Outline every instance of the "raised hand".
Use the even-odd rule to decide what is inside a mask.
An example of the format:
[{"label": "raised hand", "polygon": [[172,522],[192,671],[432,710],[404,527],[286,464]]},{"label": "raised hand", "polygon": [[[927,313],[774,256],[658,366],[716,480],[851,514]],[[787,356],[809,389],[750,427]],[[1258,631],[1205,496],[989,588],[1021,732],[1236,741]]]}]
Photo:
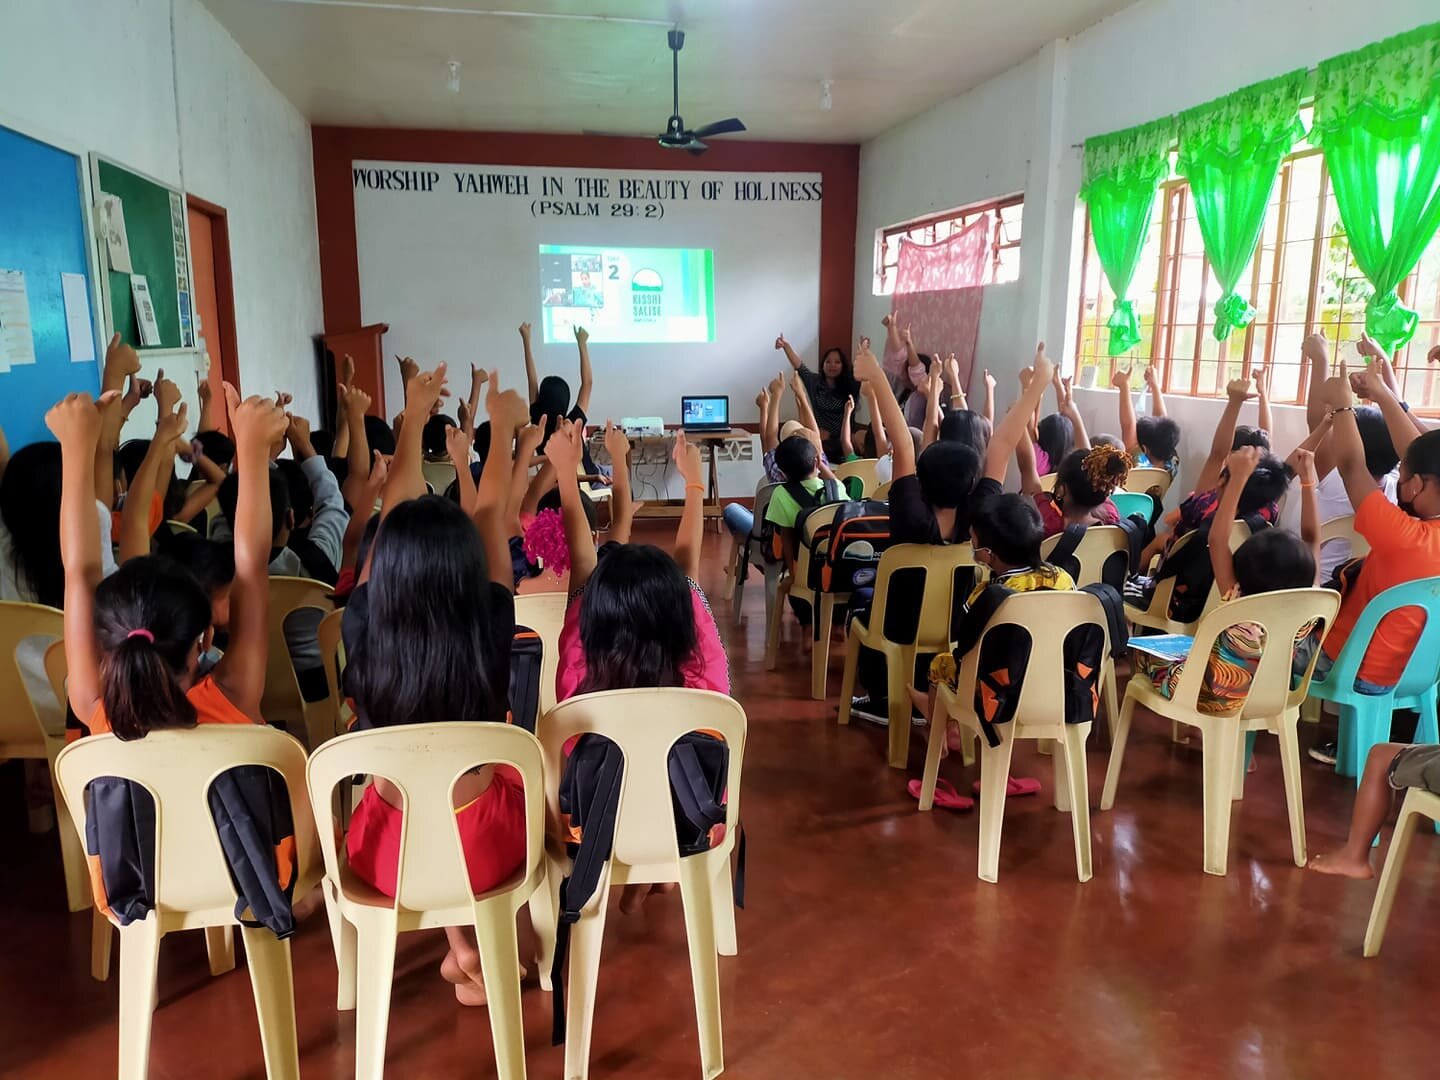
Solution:
[{"label": "raised hand", "polygon": [[151,396],[153,389],[153,383],[149,380],[142,379],[132,374],[129,378],[129,384],[126,393],[120,400],[120,408],[122,416],[127,417],[140,402]]},{"label": "raised hand", "polygon": [[166,378],[162,368],[157,374],[154,390],[160,417],[170,414],[181,400],[181,394],[177,386],[173,381]]},{"label": "raised hand", "polygon": [[1317,483],[1317,476],[1313,451],[1303,447],[1297,447],[1286,460],[1286,464],[1294,471],[1304,486],[1312,486]]},{"label": "raised hand", "polygon": [[406,387],[405,410],[407,417],[423,418],[429,415],[433,407],[437,406],[444,390],[447,366],[443,361],[433,371],[423,372],[417,370],[413,377],[408,380]]},{"label": "raised hand", "polygon": [[1350,374],[1349,379],[1352,392],[1358,397],[1372,401],[1378,401],[1388,389],[1383,378],[1379,363],[1369,363],[1363,370]]},{"label": "raised hand", "polygon": [[1073,382],[1072,377],[1065,377],[1060,380],[1058,395],[1058,409],[1063,412],[1069,412],[1075,409],[1073,394]]},{"label": "raised hand", "polygon": [[302,416],[287,414],[288,420],[286,431],[286,437],[294,451],[297,447],[297,443],[301,445],[309,445],[311,426],[309,420]]},{"label": "raised hand", "polygon": [[581,325],[576,325],[573,329],[577,344],[583,345],[588,342],[589,334],[587,329]]},{"label": "raised hand", "polygon": [[842,425],[842,430],[848,430],[851,425],[851,421],[855,408],[855,400],[852,396],[847,396],[844,403]]},{"label": "raised hand", "polygon": [[1143,373],[1143,378],[1146,385],[1152,392],[1158,389],[1158,373],[1155,365],[1152,363],[1147,365]]},{"label": "raised hand", "polygon": [[1245,401],[1255,396],[1252,385],[1252,380],[1250,376],[1242,376],[1230,381],[1227,385],[1227,396],[1231,399]]},{"label": "raised hand", "polygon": [[131,346],[122,342],[118,332],[112,336],[107,346],[104,363],[104,369],[107,375],[117,379],[127,376],[133,376],[140,371],[140,359],[135,349]]},{"label": "raised hand", "polygon": [[1111,380],[1111,386],[1118,390],[1129,391],[1131,382],[1131,371],[1127,368],[1122,368],[1117,365],[1113,368]]},{"label": "raised hand", "polygon": [[[361,388],[352,384],[340,386],[343,407],[352,418],[362,418],[368,411],[372,403],[369,395]],[[359,422],[363,423],[363,419]]]},{"label": "raised hand", "polygon": [[1342,359],[1339,374],[1325,380],[1320,388],[1320,400],[1325,407],[1332,411],[1353,407],[1354,399],[1346,363]]},{"label": "raised hand", "polygon": [[1356,349],[1357,353],[1368,360],[1389,360],[1388,355],[1372,337],[1367,334],[1362,334],[1361,338],[1356,343]]},{"label": "raised hand", "polygon": [[623,429],[616,427],[611,421],[607,420],[603,437],[603,444],[615,469],[626,469],[626,461],[630,446],[629,440]]},{"label": "raised hand", "polygon": [[955,354],[951,352],[946,357],[943,365],[945,377],[954,391],[959,393],[960,389],[959,364]]},{"label": "raised hand", "polygon": [[912,329],[909,325],[901,333],[901,337],[904,344],[909,348],[914,348]]},{"label": "raised hand", "polygon": [[407,356],[403,357],[397,355],[395,358],[399,366],[403,386],[408,386],[409,382],[420,372],[419,364],[412,358]]},{"label": "raised hand", "polygon": [[778,373],[769,383],[767,389],[771,397],[778,396],[784,388],[784,377],[783,373]]},{"label": "raised hand", "polygon": [[237,457],[257,457],[263,460],[270,456],[270,450],[285,437],[289,421],[280,404],[272,399],[256,396],[242,401],[237,390],[227,382],[224,386],[231,427],[237,447]]},{"label": "raised hand", "polygon": [[583,424],[578,420],[574,421],[562,420],[545,444],[544,456],[555,468],[557,476],[576,476],[583,457]]},{"label": "raised hand", "polygon": [[1252,446],[1245,446],[1231,452],[1226,459],[1225,467],[1229,474],[1229,482],[1243,485],[1253,473],[1265,452],[1260,447]]},{"label": "raised hand", "polygon": [[97,401],[86,393],[71,393],[57,403],[46,413],[45,422],[62,446],[75,446],[92,452],[99,439],[106,409],[118,399],[118,392],[113,390],[101,395]]},{"label": "raised hand", "polygon": [[498,431],[507,433],[516,431],[525,424],[529,414],[528,407],[518,393],[512,390],[504,391],[499,387],[498,370],[491,370],[488,382],[490,388],[487,394],[486,403],[487,412],[493,428]]},{"label": "raised hand", "polygon": [[522,339],[527,342],[530,340],[532,325],[530,322],[522,322],[519,327],[519,333]]},{"label": "raised hand", "polygon": [[448,454],[451,461],[457,470],[469,468],[469,456],[473,438],[472,434],[463,427],[447,426],[445,439]]},{"label": "raised hand", "polygon": [[355,380],[355,362],[353,356],[345,354],[342,360],[340,384],[346,386],[353,385]]},{"label": "raised hand", "polygon": [[213,394],[211,386],[207,377],[201,374],[197,373],[197,395],[202,411],[210,404]]},{"label": "raised hand", "polygon": [[468,401],[461,399],[458,403],[457,407],[458,421],[458,429],[468,434],[473,436],[474,427],[472,414],[470,412]]},{"label": "raised hand", "polygon": [[478,398],[479,390],[488,379],[488,373],[484,368],[471,363],[471,395]]},{"label": "raised hand", "polygon": [[548,418],[548,414],[540,414],[537,423],[527,424],[521,427],[517,435],[517,447],[515,457],[517,461],[529,462],[544,436]]},{"label": "raised hand", "polygon": [[154,438],[162,444],[175,442],[181,439],[186,429],[188,405],[183,403],[175,413],[163,413],[158,421]]},{"label": "raised hand", "polygon": [[1430,349],[1427,355],[1427,362],[1432,363],[1440,363],[1440,345],[1436,345]]},{"label": "raised hand", "polygon": [[862,342],[856,351],[854,359],[853,370],[855,377],[865,383],[872,383],[876,381],[886,379],[879,361],[869,347]]},{"label": "raised hand", "polygon": [[774,344],[775,350],[779,351],[784,350],[788,343],[783,334],[777,335]]},{"label": "raised hand", "polygon": [[996,380],[988,368],[985,368],[983,377],[987,388],[989,391],[993,392],[997,384]]},{"label": "raised hand", "polygon": [[289,407],[293,402],[293,395],[287,392],[281,391],[277,391],[275,396],[277,406],[283,410]]},{"label": "raised hand", "polygon": [[695,483],[703,486],[700,446],[688,442],[682,429],[677,433],[672,452],[672,456],[682,477],[685,481],[687,488]]},{"label": "raised hand", "polygon": [[1303,340],[1301,348],[1302,357],[1309,359],[1313,364],[1321,367],[1328,372],[1329,362],[1328,344],[1324,336],[1317,332],[1309,335]]},{"label": "raised hand", "polygon": [[895,322],[894,315],[891,313],[887,313],[882,318],[881,322],[882,326],[889,330]]},{"label": "raised hand", "polygon": [[372,507],[378,499],[387,477],[391,460],[378,450],[373,450],[371,467],[362,489],[364,495],[360,500],[359,505],[363,507]]},{"label": "raised hand", "polygon": [[1050,382],[1053,378],[1057,367],[1046,355],[1044,342],[1039,342],[1037,346],[1033,369],[1034,377],[1038,379],[1043,383]]}]

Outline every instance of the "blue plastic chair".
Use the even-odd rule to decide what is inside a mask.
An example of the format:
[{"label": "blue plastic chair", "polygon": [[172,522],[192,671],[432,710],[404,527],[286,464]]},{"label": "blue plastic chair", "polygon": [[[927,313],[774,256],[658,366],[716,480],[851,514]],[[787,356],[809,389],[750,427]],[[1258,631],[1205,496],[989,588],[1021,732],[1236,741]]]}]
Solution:
[{"label": "blue plastic chair", "polygon": [[[1341,708],[1336,773],[1356,777],[1357,785],[1372,746],[1389,740],[1393,712],[1398,709],[1414,709],[1420,716],[1415,742],[1437,744],[1437,684],[1440,680],[1440,577],[1428,577],[1405,583],[1381,592],[1367,605],[1325,678],[1312,680],[1308,696],[1336,703]],[[1419,607],[1425,612],[1425,625],[1398,684],[1382,694],[1369,695],[1356,692],[1354,685],[1363,657],[1380,621],[1391,612],[1408,607]]]},{"label": "blue plastic chair", "polygon": [[1110,497],[1112,502],[1116,507],[1122,520],[1134,514],[1139,514],[1149,521],[1155,505],[1151,496],[1145,493],[1139,493],[1116,491]]}]

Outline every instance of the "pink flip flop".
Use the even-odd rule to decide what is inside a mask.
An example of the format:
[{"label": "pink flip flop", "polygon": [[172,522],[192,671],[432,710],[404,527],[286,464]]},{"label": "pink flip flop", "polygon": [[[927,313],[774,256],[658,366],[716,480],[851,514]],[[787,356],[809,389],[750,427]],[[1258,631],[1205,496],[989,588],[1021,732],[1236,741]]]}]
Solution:
[{"label": "pink flip flop", "polygon": [[[1006,797],[1020,797],[1038,794],[1041,790],[1041,784],[1039,780],[1034,778],[1010,776],[1007,781]],[[981,781],[976,780],[973,785],[973,792],[978,796],[981,791]]]},{"label": "pink flip flop", "polygon": [[[951,782],[942,778],[937,780],[934,795],[934,804],[940,808],[959,812],[970,810],[975,806],[972,798],[960,795]],[[907,785],[907,790],[910,795],[918,800],[921,796],[923,784],[920,779],[911,779]]]}]

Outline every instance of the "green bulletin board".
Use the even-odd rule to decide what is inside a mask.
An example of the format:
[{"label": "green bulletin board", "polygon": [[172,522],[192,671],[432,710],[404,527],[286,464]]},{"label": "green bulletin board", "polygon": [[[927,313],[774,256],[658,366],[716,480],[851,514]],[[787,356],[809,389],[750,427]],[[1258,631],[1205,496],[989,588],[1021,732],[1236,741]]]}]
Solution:
[{"label": "green bulletin board", "polygon": [[[161,341],[158,349],[192,348],[195,344],[185,221],[185,199],[180,192],[97,156],[94,161],[97,198],[100,192],[118,196],[122,202],[133,271],[146,277],[152,297]],[[113,331],[120,333],[122,340],[140,349],[138,326],[134,314],[129,275],[109,269],[103,245],[101,259],[107,267],[108,299]]]}]

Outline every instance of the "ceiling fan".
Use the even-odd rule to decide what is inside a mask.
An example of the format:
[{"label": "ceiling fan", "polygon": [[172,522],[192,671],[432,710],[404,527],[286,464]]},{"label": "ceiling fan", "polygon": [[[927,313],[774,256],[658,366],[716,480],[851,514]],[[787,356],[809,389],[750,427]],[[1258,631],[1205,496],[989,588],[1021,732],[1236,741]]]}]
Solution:
[{"label": "ceiling fan", "polygon": [[734,117],[712,123],[693,130],[686,129],[679,111],[678,57],[685,40],[685,32],[673,28],[668,33],[668,43],[672,53],[673,95],[673,112],[668,121],[666,130],[657,137],[660,146],[669,149],[684,150],[694,155],[703,154],[708,148],[703,140],[712,136],[742,132],[747,129],[742,121]]}]

